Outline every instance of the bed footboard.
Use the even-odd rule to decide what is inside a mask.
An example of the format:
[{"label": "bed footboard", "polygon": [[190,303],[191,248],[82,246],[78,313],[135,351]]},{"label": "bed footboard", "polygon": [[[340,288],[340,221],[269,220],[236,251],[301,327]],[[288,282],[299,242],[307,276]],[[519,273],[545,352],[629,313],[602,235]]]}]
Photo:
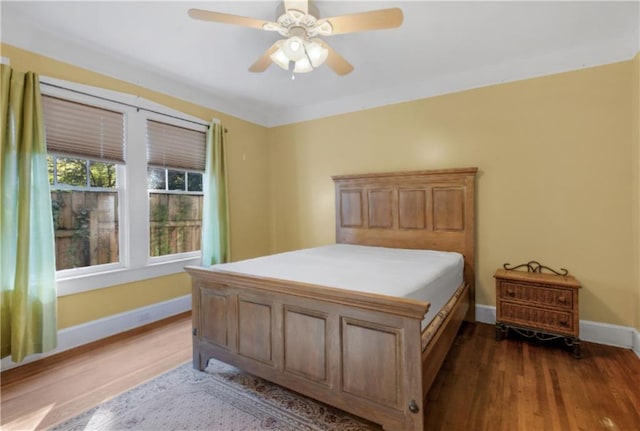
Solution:
[{"label": "bed footboard", "polygon": [[300,393],[380,424],[387,430],[423,430],[423,402],[420,323],[428,307],[426,302],[384,297],[277,280],[204,270],[200,268],[187,268],[192,278],[193,296],[193,367],[203,371],[209,358],[215,358]]}]

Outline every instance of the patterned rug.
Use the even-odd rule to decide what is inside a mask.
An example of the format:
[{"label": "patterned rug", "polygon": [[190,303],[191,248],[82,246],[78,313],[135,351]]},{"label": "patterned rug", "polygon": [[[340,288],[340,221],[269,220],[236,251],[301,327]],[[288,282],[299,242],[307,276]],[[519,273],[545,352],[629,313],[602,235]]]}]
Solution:
[{"label": "patterned rug", "polygon": [[193,370],[189,362],[53,428],[54,431],[81,430],[107,430],[111,431],[130,430],[168,431],[180,430],[233,431],[267,430],[278,431],[381,431],[380,427],[357,417],[302,396],[215,360],[211,360],[205,372]]}]

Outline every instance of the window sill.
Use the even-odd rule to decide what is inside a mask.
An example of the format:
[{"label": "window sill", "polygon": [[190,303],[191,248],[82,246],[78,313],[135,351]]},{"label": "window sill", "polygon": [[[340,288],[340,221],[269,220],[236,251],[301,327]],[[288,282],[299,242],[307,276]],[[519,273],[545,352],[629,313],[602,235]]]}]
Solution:
[{"label": "window sill", "polygon": [[200,264],[200,256],[170,260],[172,261],[153,262],[144,267],[136,268],[119,268],[105,271],[66,277],[57,279],[57,297],[80,293],[102,288],[154,278],[183,272],[185,266]]}]

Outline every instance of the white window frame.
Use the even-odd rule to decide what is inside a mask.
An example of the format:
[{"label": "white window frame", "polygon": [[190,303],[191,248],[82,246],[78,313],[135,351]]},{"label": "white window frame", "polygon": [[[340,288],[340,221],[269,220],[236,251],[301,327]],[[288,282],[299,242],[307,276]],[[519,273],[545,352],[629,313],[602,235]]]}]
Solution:
[{"label": "white window frame", "polygon": [[[147,200],[146,198],[147,208],[146,216],[147,224],[147,236],[146,240],[147,248],[147,256],[151,264],[157,264],[183,259],[200,258],[202,252],[196,251],[172,254],[154,257],[150,256],[149,220],[149,202],[148,193],[173,193],[169,190],[161,191],[152,191],[148,189],[147,182],[147,172],[148,166],[145,159],[145,171],[144,169],[145,179],[144,183],[147,190]],[[207,126],[200,126],[196,124],[176,118],[159,115],[154,112],[140,111],[144,117],[145,135],[144,145],[145,151],[147,147],[146,136],[146,120],[151,120],[198,131],[207,133]],[[201,192],[191,193],[179,191],[175,191],[176,194],[202,194]],[[164,168],[166,169],[180,171],[190,171],[189,169],[175,168]],[[179,116],[185,117],[184,113]],[[204,172],[203,174],[203,182],[204,180]]]},{"label": "white window frame", "polygon": [[[100,272],[106,272],[120,269],[125,267],[122,256],[123,255],[122,248],[123,238],[121,222],[123,214],[121,208],[121,204],[124,200],[125,192],[123,184],[126,173],[125,165],[120,164],[116,164],[116,188],[107,188],[84,186],[73,186],[62,184],[57,184],[55,163],[54,165],[54,185],[50,185],[50,191],[78,191],[101,192],[116,192],[118,197],[118,242],[119,240],[118,251],[119,261],[111,263],[64,269],[56,271],[56,276],[57,280]],[[47,152],[47,155],[51,154],[57,157],[63,157],[81,160],[92,160],[87,158]],[[89,178],[87,178],[87,185],[89,182]]]},{"label": "white window frame", "polygon": [[[147,248],[147,252],[149,255],[149,263],[160,263],[177,259],[197,257],[199,258],[201,255],[201,251],[196,251],[177,253],[160,256],[150,256],[150,239],[148,238]],[[169,194],[183,195],[188,196],[199,196],[203,195],[203,192],[191,192],[175,190],[153,190],[149,189],[148,194],[156,193]],[[164,169],[171,170],[175,169],[166,168]],[[147,197],[147,204],[149,204],[149,200]],[[188,172],[193,172],[191,171],[185,171]]]},{"label": "white window frame", "polygon": [[[136,96],[48,77],[41,76],[40,81],[49,85],[41,85],[42,94],[101,107],[123,113],[125,124],[125,166],[118,166],[118,189],[123,190],[119,195],[118,209],[119,213],[119,245],[120,261],[116,264],[99,265],[56,271],[57,295],[62,296],[183,272],[186,265],[200,265],[200,251],[168,255],[156,258],[149,258],[149,217],[147,181],[146,144],[146,119],[149,118],[198,130],[206,130],[206,126],[189,122],[203,123],[202,119],[194,117]],[[183,118],[189,121],[184,121],[166,116],[173,116]],[[145,109],[155,111],[165,115],[145,111]],[[109,99],[117,102],[112,102],[101,98]]]}]

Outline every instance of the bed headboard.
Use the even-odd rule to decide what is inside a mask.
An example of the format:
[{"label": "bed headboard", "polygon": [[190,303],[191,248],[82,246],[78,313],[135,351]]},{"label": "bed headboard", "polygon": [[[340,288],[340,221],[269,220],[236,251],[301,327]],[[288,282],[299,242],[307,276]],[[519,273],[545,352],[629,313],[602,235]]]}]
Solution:
[{"label": "bed headboard", "polygon": [[[464,278],[471,289],[471,302],[475,300],[475,179],[477,168],[452,169],[334,176],[336,207],[336,243],[343,243],[414,249],[428,249],[460,252],[465,258]],[[475,306],[473,302],[467,318],[473,320]]]}]

